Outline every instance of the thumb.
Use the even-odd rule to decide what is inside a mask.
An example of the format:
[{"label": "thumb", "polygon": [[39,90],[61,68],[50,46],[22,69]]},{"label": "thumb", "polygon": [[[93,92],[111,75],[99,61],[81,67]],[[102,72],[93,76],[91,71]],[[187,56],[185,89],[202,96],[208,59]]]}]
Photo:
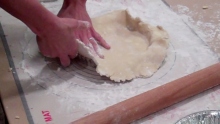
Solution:
[{"label": "thumb", "polygon": [[59,57],[60,61],[63,66],[66,67],[70,65],[70,60],[68,56],[62,55],[60,56]]},{"label": "thumb", "polygon": [[73,26],[73,28],[78,29],[86,29],[90,27],[90,23],[87,21],[76,20],[74,23],[75,23]]}]

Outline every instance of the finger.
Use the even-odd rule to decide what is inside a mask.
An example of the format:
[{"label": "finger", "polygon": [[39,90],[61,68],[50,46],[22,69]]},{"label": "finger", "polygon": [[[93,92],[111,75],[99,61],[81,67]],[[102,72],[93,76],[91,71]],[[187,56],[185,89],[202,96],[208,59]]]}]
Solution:
[{"label": "finger", "polygon": [[70,49],[69,57],[72,59],[74,59],[78,54],[78,44],[75,44],[75,46],[72,46]]},{"label": "finger", "polygon": [[80,34],[80,30],[76,31],[74,31],[75,39],[79,39],[80,41],[79,32]]},{"label": "finger", "polygon": [[59,57],[61,64],[65,67],[70,65],[70,60],[68,56],[66,55],[63,55],[59,56]]},{"label": "finger", "polygon": [[109,49],[110,49],[110,45],[97,33],[93,28],[92,30],[92,34],[93,36],[104,48]]},{"label": "finger", "polygon": [[100,58],[104,58],[104,55],[101,55],[99,51],[98,45],[95,40],[96,39],[89,39],[89,40],[93,47],[96,53]]},{"label": "finger", "polygon": [[88,32],[88,38],[90,39],[88,39],[91,44],[92,44],[93,48],[96,53],[100,58],[104,58],[104,55],[100,54],[99,48],[97,42],[96,41],[92,36],[89,30]]},{"label": "finger", "polygon": [[81,41],[87,46],[89,47],[89,41],[87,37],[87,35],[85,31],[81,31],[80,36]]},{"label": "finger", "polygon": [[47,44],[46,51],[50,53],[46,55],[49,55],[46,57],[52,58],[56,58],[58,54],[57,53],[57,52],[53,50],[54,48],[50,45]]},{"label": "finger", "polygon": [[73,28],[80,29],[88,29],[90,27],[90,23],[87,21],[74,20],[73,24]]},{"label": "finger", "polygon": [[72,59],[76,58],[78,56],[78,52],[74,54],[70,54],[69,57]]},{"label": "finger", "polygon": [[84,44],[90,48],[94,49],[93,48],[93,47],[88,38],[87,37],[83,37],[82,40]]},{"label": "finger", "polygon": [[83,41],[86,46],[90,48],[90,52],[94,55],[98,55],[97,54],[94,49],[92,44],[90,42],[87,37],[83,37],[82,41]]}]

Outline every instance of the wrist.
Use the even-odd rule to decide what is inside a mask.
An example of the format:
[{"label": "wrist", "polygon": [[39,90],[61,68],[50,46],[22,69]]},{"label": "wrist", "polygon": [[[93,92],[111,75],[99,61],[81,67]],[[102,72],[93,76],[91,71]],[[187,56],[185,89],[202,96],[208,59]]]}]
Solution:
[{"label": "wrist", "polygon": [[43,36],[48,35],[48,33],[54,30],[56,30],[54,29],[58,26],[59,22],[59,18],[56,16],[52,17],[49,17],[49,18],[42,21],[43,20],[36,20],[40,23],[39,25],[35,25],[29,26],[34,33],[41,37],[45,37]]},{"label": "wrist", "polygon": [[88,0],[65,0],[67,5],[78,6],[78,5],[83,6],[85,7],[86,5],[86,1]]}]

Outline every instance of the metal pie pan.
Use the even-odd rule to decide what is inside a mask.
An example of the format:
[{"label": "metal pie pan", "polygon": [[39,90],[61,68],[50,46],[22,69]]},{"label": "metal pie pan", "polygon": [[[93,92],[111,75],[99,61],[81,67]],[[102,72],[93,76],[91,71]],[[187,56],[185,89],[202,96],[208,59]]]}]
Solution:
[{"label": "metal pie pan", "polygon": [[191,114],[181,119],[174,124],[220,124],[220,110],[209,110],[207,111],[203,111]]}]

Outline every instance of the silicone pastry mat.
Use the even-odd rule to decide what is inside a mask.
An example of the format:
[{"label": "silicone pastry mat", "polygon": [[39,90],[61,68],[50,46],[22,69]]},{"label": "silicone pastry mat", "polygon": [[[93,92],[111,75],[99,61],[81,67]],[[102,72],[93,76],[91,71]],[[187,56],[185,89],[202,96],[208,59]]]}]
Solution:
[{"label": "silicone pastry mat", "polygon": [[[36,37],[27,26],[1,9],[0,12],[1,15],[0,20],[2,25],[1,36],[4,46],[20,96],[24,108],[28,119],[29,123],[40,124],[55,124],[68,123],[78,119],[94,112],[104,109],[109,106],[169,82],[209,66],[218,62],[218,58],[214,52],[212,52],[202,39],[187,25],[182,21],[181,17],[174,12],[161,0],[147,1],[134,0],[126,1],[122,0],[118,1],[98,1],[88,0],[87,5],[87,10],[92,18],[120,9],[128,9],[132,15],[139,17],[144,21],[156,26],[161,25],[170,34],[170,42],[167,56],[161,67],[152,77],[144,79],[140,78],[128,82],[118,83],[114,83],[107,78],[99,76],[95,71],[95,65],[90,61],[78,57],[72,61],[71,66],[64,68],[54,59],[45,58],[39,54],[35,38]],[[206,92],[180,103],[149,116],[137,122],[145,124],[150,123],[174,123],[182,117],[192,113],[206,109],[218,109],[220,100],[218,87],[210,91]],[[41,3],[55,15],[62,5],[62,0],[51,3]],[[9,108],[12,106],[4,105],[4,108]]]}]

